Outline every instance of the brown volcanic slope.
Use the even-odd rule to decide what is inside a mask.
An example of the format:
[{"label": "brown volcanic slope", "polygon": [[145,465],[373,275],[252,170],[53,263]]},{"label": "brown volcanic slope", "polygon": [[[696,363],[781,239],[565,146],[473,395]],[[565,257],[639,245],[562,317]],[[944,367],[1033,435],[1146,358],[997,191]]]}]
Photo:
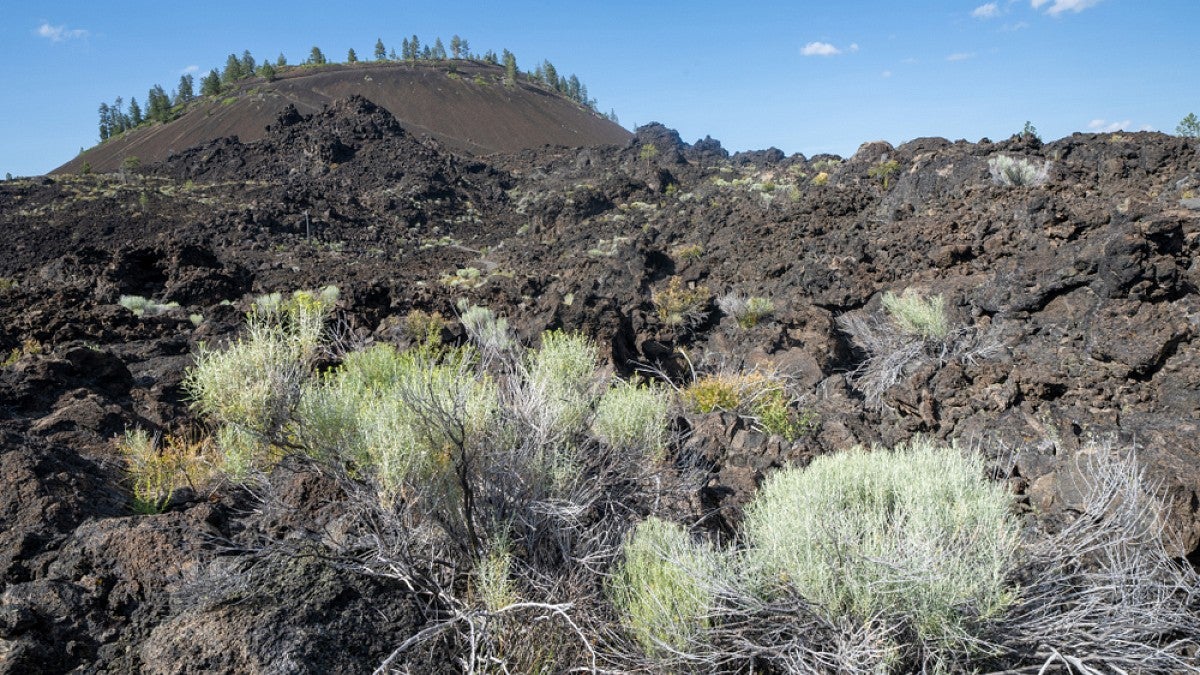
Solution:
[{"label": "brown volcanic slope", "polygon": [[225,136],[236,136],[243,142],[261,140],[267,127],[287,105],[293,105],[302,113],[316,113],[333,100],[359,94],[390,111],[410,132],[431,136],[451,148],[476,154],[517,151],[547,145],[580,147],[626,143],[632,135],[620,126],[557,93],[524,81],[513,87],[503,84],[503,68],[479,63],[457,61],[458,73],[451,75],[445,65],[378,63],[291,69],[273,83],[256,78],[242,84],[236,93],[201,100],[176,121],[141,128],[89,149],[50,173],[79,173],[86,163],[99,172],[116,170],[124,158],[134,156],[144,163],[160,162],[176,152]]}]

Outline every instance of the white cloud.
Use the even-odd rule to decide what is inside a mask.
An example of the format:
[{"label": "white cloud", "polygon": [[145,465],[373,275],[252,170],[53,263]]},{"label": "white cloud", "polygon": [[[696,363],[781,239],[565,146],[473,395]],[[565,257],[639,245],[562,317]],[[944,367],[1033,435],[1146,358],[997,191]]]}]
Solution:
[{"label": "white cloud", "polygon": [[801,54],[805,56],[832,56],[841,54],[842,51],[830,43],[824,42],[810,42],[801,49]]},{"label": "white cloud", "polygon": [[881,74],[883,78],[888,78],[892,77],[893,73],[891,70],[884,70]]},{"label": "white cloud", "polygon": [[47,22],[43,22],[36,30],[36,34],[49,40],[56,43],[72,39],[82,38],[88,36],[88,31],[83,29],[68,29],[65,25],[53,26]]},{"label": "white cloud", "polygon": [[849,51],[852,53],[858,52],[859,50],[859,45],[856,43],[852,43],[849,47]]},{"label": "white cloud", "polygon": [[1029,27],[1028,23],[1024,21],[1020,21],[1010,24],[1006,24],[1000,28],[1002,32],[1014,32],[1019,31],[1025,29]]},{"label": "white cloud", "polygon": [[962,61],[970,59],[976,55],[973,53],[958,52],[960,53],[954,53],[947,56],[946,60],[951,62]]},{"label": "white cloud", "polygon": [[1065,12],[1072,12],[1077,13],[1094,6],[1100,2],[1100,0],[1031,0],[1031,4],[1034,9],[1039,9],[1043,6],[1049,4],[1050,6],[1046,9],[1046,13],[1052,16],[1057,16]]},{"label": "white cloud", "polygon": [[980,19],[989,19],[994,18],[1000,15],[1000,11],[997,2],[990,2],[979,6],[974,9],[971,14],[972,17]]},{"label": "white cloud", "polygon": [[1104,133],[1111,133],[1127,129],[1132,127],[1132,120],[1127,119],[1125,120],[1110,122],[1104,119],[1093,119],[1088,123],[1087,128],[1093,132]]},{"label": "white cloud", "polygon": [[199,72],[200,69],[198,65],[189,65],[181,71],[181,75],[184,74],[193,74]]}]

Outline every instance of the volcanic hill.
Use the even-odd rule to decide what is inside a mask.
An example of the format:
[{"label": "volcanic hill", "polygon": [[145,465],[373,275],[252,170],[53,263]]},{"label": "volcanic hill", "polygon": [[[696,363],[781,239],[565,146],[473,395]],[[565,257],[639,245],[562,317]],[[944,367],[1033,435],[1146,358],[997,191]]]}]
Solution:
[{"label": "volcanic hill", "polygon": [[[1171,553],[1200,565],[1200,214],[1192,197],[1200,185],[1200,144],[1157,133],[1076,135],[1048,143],[1025,136],[975,143],[923,137],[898,146],[867,142],[852,158],[727,152],[712,138],[689,144],[659,123],[641,127],[632,138],[590,113],[530,88],[473,83],[473,68],[455,80],[436,70],[374,65],[301,75],[199,110],[80,157],[98,170],[133,152],[144,164],[128,172],[77,175],[78,159],[51,176],[0,183],[0,224],[10,245],[0,267],[0,440],[0,672],[371,672],[386,659],[413,672],[449,672],[462,644],[392,654],[397,645],[430,625],[435,598],[410,594],[395,578],[359,574],[370,561],[352,496],[331,472],[292,455],[247,487],[228,482],[180,487],[154,515],[139,515],[114,438],[133,428],[175,434],[205,429],[183,386],[199,345],[224,345],[242,332],[245,314],[271,294],[336,285],[339,344],[416,344],[411,317],[446,316],[435,335],[453,345],[464,341],[463,307],[482,304],[506,318],[516,341],[533,345],[548,328],[580,331],[596,340],[604,366],[626,377],[638,372],[685,387],[698,373],[777,372],[785,383],[800,433],[784,436],[733,410],[676,411],[668,462],[693,458],[704,471],[693,490],[673,501],[628,502],[618,510],[643,515],[662,508],[726,541],[734,540],[744,505],[768,473],[861,444],[895,445],[917,436],[978,445],[1029,521],[1070,517],[1080,502],[1079,459],[1111,447],[1135,450],[1167,502]],[[944,298],[950,327],[935,350],[923,343],[884,378],[864,378],[889,291]],[[1002,155],[1045,169],[1045,183],[1012,187],[992,180],[988,163]],[[987,663],[990,670],[1035,671],[1044,658],[1031,651]],[[770,310],[747,322],[737,303],[751,296],[769,299]],[[160,303],[158,311],[131,311],[121,299],[136,295]],[[437,115],[432,102],[460,99],[469,104]],[[421,96],[385,94],[406,86]]]},{"label": "volcanic hill", "polygon": [[236,88],[219,96],[198,98],[182,116],[170,122],[138,128],[89,149],[54,170],[52,174],[79,173],[86,164],[98,172],[116,171],[127,157],[135,157],[142,163],[160,162],[177,152],[223,137],[236,137],[246,143],[264,138],[266,128],[285,109],[291,106],[303,114],[318,112],[333,100],[359,95],[390,111],[411,133],[434,138],[453,149],[478,154],[515,151],[547,145],[578,147],[625,143],[631,135],[625,129],[572,100],[520,77],[515,84],[505,84],[503,67],[459,59],[451,72],[447,64],[415,63],[361,63],[289,68],[271,82],[258,77],[239,83]]}]

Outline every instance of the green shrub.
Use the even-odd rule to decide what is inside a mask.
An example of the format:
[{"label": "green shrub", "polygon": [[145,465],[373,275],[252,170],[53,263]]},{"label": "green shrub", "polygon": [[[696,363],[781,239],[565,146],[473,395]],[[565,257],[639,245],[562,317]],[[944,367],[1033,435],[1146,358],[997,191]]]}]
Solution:
[{"label": "green shrub", "polygon": [[668,326],[687,329],[700,325],[708,317],[708,307],[712,297],[707,287],[702,285],[690,287],[685,285],[680,277],[672,276],[664,290],[653,292],[652,297],[660,320]]},{"label": "green shrub", "polygon": [[1006,576],[1013,567],[1020,526],[1011,512],[1011,500],[1001,487],[985,482],[981,459],[925,440],[891,450],[856,450],[816,458],[808,468],[781,470],[768,478],[747,510],[745,529],[750,565],[765,592],[782,584],[792,587],[831,616],[857,621],[879,620],[904,622],[933,653],[941,646],[960,651],[969,647],[970,624],[997,618],[1016,598]]},{"label": "green shrub", "polygon": [[186,374],[183,383],[195,409],[223,427],[217,435],[217,442],[235,473],[268,460],[269,443],[279,440],[310,377],[312,364],[323,344],[325,315],[332,306],[333,291],[316,295],[298,291],[288,302],[269,300],[257,303],[248,315],[246,333],[222,350],[216,350],[201,342],[193,357],[194,365]]},{"label": "green shrub", "polygon": [[762,429],[769,433],[781,436],[787,441],[791,442],[811,431],[816,424],[816,417],[810,413],[801,413],[793,409],[791,402],[783,387],[768,389],[755,403],[753,413]]},{"label": "green shrub", "polygon": [[868,175],[881,181],[883,189],[886,191],[889,186],[891,177],[900,170],[900,164],[895,160],[882,161],[868,169]]},{"label": "green shrub", "polygon": [[637,526],[625,543],[622,560],[616,567],[609,583],[609,595],[627,632],[649,656],[660,654],[670,649],[682,649],[698,638],[710,624],[709,615],[713,602],[712,582],[720,571],[719,563],[711,549],[693,542],[687,532],[679,526],[656,518],[650,518]]},{"label": "green shrub", "polygon": [[946,315],[944,298],[940,295],[925,297],[911,289],[906,289],[901,296],[889,291],[884,293],[882,300],[883,307],[894,324],[902,333],[928,339],[945,339],[950,331],[949,323]]},{"label": "green shrub", "polygon": [[673,249],[671,253],[672,257],[681,261],[693,261],[698,260],[703,257],[704,251],[703,245],[699,244],[681,244]]},{"label": "green shrub", "polygon": [[209,481],[216,469],[211,459],[211,442],[205,438],[191,439],[181,436],[154,437],[142,429],[133,429],[117,441],[117,449],[125,461],[136,512],[144,514],[161,513],[170,502],[176,490],[183,487],[198,489]]},{"label": "green shrub", "polygon": [[669,420],[670,400],[667,394],[660,386],[639,386],[635,383],[618,383],[603,394],[597,405],[591,429],[596,436],[612,447],[632,450],[639,449],[656,458],[663,457],[669,435]]},{"label": "green shrub", "polygon": [[[384,492],[390,495],[398,493],[410,480],[427,480],[444,471],[451,459],[446,454],[459,444],[481,436],[490,425],[497,404],[495,388],[490,381],[473,373],[477,356],[472,348],[445,349],[428,342],[403,353],[390,345],[379,345],[347,355],[341,367],[306,384],[293,417],[292,433],[309,455],[342,461],[358,476],[374,471]],[[452,421],[446,427],[433,420]]]}]

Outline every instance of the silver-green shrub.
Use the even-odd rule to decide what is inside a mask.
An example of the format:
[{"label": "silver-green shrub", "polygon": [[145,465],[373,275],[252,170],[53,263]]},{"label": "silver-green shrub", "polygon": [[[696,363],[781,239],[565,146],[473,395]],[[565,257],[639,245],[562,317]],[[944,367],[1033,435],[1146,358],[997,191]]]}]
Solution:
[{"label": "silver-green shrub", "polygon": [[526,359],[525,378],[526,401],[522,406],[525,416],[537,430],[548,439],[565,437],[581,431],[600,392],[597,371],[599,351],[594,341],[579,333],[569,333],[561,331],[548,331],[543,334],[540,348],[530,351]]},{"label": "silver-green shrub", "polygon": [[118,301],[119,305],[129,310],[139,317],[149,317],[162,315],[179,308],[181,306],[176,302],[159,303],[141,296],[131,295],[121,295]]},{"label": "silver-green shrub", "polygon": [[1003,155],[998,155],[988,160],[988,165],[992,179],[996,184],[1010,187],[1019,186],[1035,186],[1043,184],[1047,179],[1051,163],[1046,161],[1039,167],[1035,161]]},{"label": "silver-green shrub", "polygon": [[945,339],[951,330],[945,309],[944,296],[938,295],[926,297],[911,289],[906,289],[900,296],[888,290],[882,295],[883,308],[897,329],[906,334],[928,339]]},{"label": "silver-green shrub", "polygon": [[996,619],[1017,599],[1009,574],[1014,566],[1019,530],[1010,499],[1001,486],[986,482],[981,459],[953,448],[918,439],[894,450],[862,449],[818,457],[807,468],[782,470],[769,477],[746,512],[747,561],[754,572],[754,582],[769,594],[773,588],[792,588],[832,617],[847,617],[853,621],[889,621],[907,624],[933,658],[971,648],[972,624]]},{"label": "silver-green shrub", "polygon": [[612,447],[630,450],[640,450],[657,459],[663,456],[669,436],[670,397],[662,387],[652,385],[639,386],[635,383],[618,382],[600,397],[591,426],[592,433]]},{"label": "silver-green shrub", "polygon": [[681,526],[656,518],[650,518],[637,526],[625,543],[622,561],[616,566],[609,584],[609,595],[625,629],[648,656],[685,648],[700,638],[710,623],[710,613],[713,606],[713,583],[721,569],[717,557],[709,547],[696,543]]}]

